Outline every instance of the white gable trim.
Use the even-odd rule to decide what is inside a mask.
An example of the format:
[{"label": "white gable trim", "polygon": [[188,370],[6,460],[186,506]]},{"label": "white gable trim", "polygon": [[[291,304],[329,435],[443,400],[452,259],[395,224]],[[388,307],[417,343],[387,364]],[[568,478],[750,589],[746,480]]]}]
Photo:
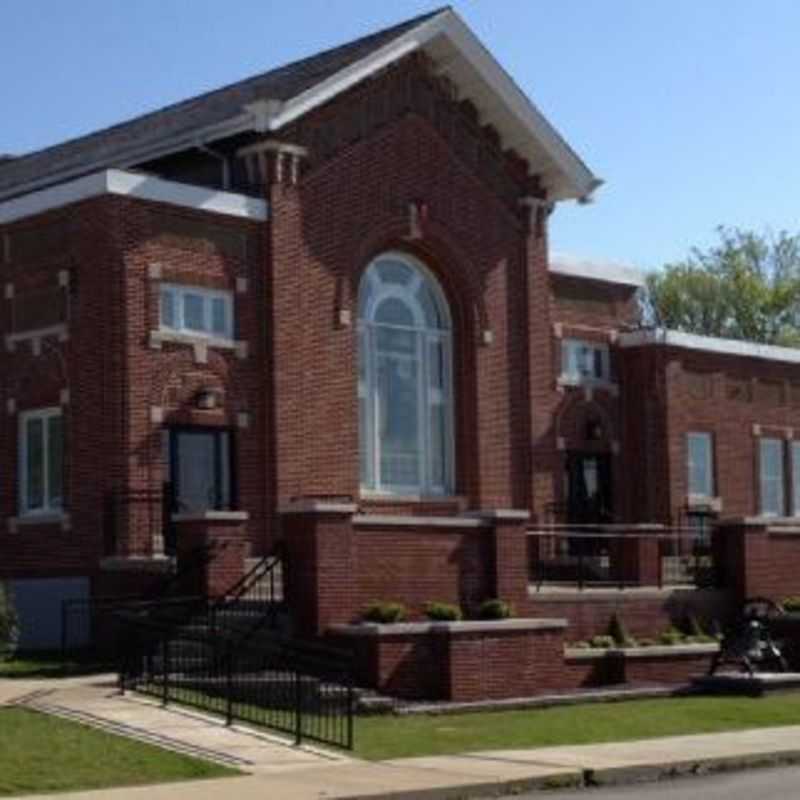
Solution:
[{"label": "white gable trim", "polygon": [[234,193],[214,190],[165,180],[151,176],[113,169],[103,171],[0,203],[0,224],[6,224],[91,198],[107,194],[130,197],[246,219],[262,221],[267,219],[268,213],[266,201]]},{"label": "white gable trim", "polygon": [[760,344],[754,342],[710,337],[663,329],[650,329],[620,334],[618,344],[622,347],[634,347],[659,345],[692,350],[795,364],[800,364],[800,349]]},{"label": "white gable trim", "polygon": [[291,122],[410,53],[424,48],[438,36],[445,36],[478,74],[527,133],[544,151],[563,175],[563,179],[558,186],[549,187],[553,199],[586,199],[602,183],[586,166],[530,100],[519,88],[456,13],[448,9],[397,38],[388,44],[285,103],[268,121],[269,129],[273,131]]},{"label": "white gable trim", "polygon": [[557,275],[593,280],[642,288],[645,284],[645,273],[627,265],[610,262],[600,262],[583,259],[577,259],[565,256],[553,255],[550,260],[549,267],[550,272]]}]

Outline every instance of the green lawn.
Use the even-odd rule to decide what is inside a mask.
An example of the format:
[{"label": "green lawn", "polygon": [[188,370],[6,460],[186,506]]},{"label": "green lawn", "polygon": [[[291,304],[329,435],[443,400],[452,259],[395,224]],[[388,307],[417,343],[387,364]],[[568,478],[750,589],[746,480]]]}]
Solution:
[{"label": "green lawn", "polygon": [[678,698],[550,708],[537,710],[402,717],[387,716],[357,718],[355,730],[356,755],[370,760],[456,753],[470,751],[594,743],[773,726],[800,724],[800,693],[774,695],[763,698],[711,697]]},{"label": "green lawn", "polygon": [[93,729],[76,723],[18,708],[0,708],[0,796],[95,789],[117,786],[217,777],[240,774],[234,770]]},{"label": "green lawn", "polygon": [[72,675],[92,674],[101,671],[109,671],[109,665],[87,659],[71,657],[65,659],[59,651],[52,652],[38,651],[30,653],[19,653],[9,660],[0,660],[0,678],[31,678],[60,677]]}]

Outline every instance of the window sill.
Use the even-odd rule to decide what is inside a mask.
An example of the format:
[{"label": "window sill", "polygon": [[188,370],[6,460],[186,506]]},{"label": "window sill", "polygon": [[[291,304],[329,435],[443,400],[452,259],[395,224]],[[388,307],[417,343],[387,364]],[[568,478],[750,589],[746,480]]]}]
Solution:
[{"label": "window sill", "polygon": [[614,395],[619,394],[619,384],[612,381],[565,375],[561,374],[556,381],[558,387],[600,389],[605,390]]},{"label": "window sill", "polygon": [[445,505],[458,504],[465,502],[466,498],[461,495],[439,494],[430,495],[422,494],[396,494],[383,491],[360,490],[360,498],[366,502],[387,503],[398,503],[441,504]]},{"label": "window sill", "polygon": [[30,526],[60,526],[63,531],[69,531],[71,528],[71,518],[68,513],[60,512],[34,512],[25,514],[15,517],[8,517],[7,524],[9,532],[14,533],[21,527]]},{"label": "window sill", "polygon": [[246,511],[235,511],[213,510],[214,511],[197,512],[177,513],[171,514],[171,521],[179,523],[188,522],[243,522],[249,520],[249,513]]},{"label": "window sill", "polygon": [[9,352],[13,352],[17,344],[28,341],[39,342],[44,338],[49,337],[55,337],[60,341],[65,341],[69,338],[68,325],[63,323],[47,327],[12,333],[5,336],[5,340],[6,348]]},{"label": "window sill", "polygon": [[197,344],[202,344],[219,349],[226,349],[231,350],[236,349],[237,343],[234,339],[223,337],[219,337],[197,333],[191,333],[176,331],[158,329],[150,331],[150,345],[159,347],[163,342],[192,345]]},{"label": "window sill", "polygon": [[686,503],[688,511],[706,511],[720,513],[723,509],[723,502],[721,497],[697,494],[688,494]]}]

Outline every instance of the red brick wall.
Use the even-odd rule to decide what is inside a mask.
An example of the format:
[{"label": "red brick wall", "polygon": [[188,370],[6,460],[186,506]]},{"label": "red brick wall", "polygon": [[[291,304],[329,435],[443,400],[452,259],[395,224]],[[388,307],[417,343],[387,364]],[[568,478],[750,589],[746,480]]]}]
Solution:
[{"label": "red brick wall", "polygon": [[478,604],[492,595],[492,533],[490,528],[447,529],[433,528],[426,530],[422,525],[415,529],[404,528],[356,527],[356,608],[362,610],[371,601],[400,601],[407,605],[415,619],[421,616],[425,602],[436,601],[452,603],[474,611]]},{"label": "red brick wall", "polygon": [[[791,389],[800,379],[800,373],[795,365],[750,358],[662,347],[625,349],[624,415],[629,436],[626,455],[628,465],[647,463],[647,470],[637,470],[653,478],[634,484],[631,506],[637,511],[652,511],[651,521],[680,521],[685,514],[688,489],[686,443],[686,434],[691,431],[703,431],[713,434],[715,451],[715,492],[723,501],[722,516],[751,516],[759,512],[758,471],[758,436],[754,434],[754,425],[760,426],[764,436],[787,438],[800,426],[800,392]],[[733,399],[730,395],[730,378],[743,378],[751,399]],[[780,385],[783,397],[777,400],[763,391],[764,383]],[[641,414],[642,399],[651,407],[649,413]]]}]

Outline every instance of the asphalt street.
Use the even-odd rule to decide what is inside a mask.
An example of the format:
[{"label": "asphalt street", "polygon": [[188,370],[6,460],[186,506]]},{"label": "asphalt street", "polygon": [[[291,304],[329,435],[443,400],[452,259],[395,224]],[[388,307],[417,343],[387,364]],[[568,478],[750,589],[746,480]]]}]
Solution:
[{"label": "asphalt street", "polygon": [[690,777],[649,784],[640,784],[618,787],[590,789],[565,792],[535,792],[507,797],[502,800],[544,800],[627,800],[631,798],[641,798],[645,800],[753,800],[800,800],[800,767],[792,767],[734,772],[704,777]]}]

